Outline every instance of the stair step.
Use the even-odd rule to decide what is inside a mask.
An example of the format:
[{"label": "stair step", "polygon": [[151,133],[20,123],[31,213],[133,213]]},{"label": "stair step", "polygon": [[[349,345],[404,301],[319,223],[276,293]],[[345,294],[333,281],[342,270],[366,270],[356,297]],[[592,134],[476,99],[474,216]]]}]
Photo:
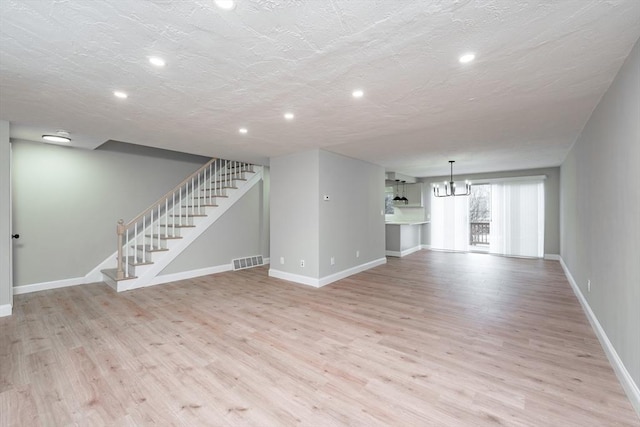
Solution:
[{"label": "stair step", "polygon": [[154,263],[150,261],[145,261],[141,260],[134,256],[129,256],[127,260],[130,266],[136,266],[149,265]]},{"label": "stair step", "polygon": [[[232,180],[241,181],[247,181],[247,179],[245,178],[234,177],[230,177],[227,181],[234,181]],[[223,179],[219,179],[221,180],[217,180],[209,181],[212,183],[222,182],[226,181]]]},{"label": "stair step", "polygon": [[118,281],[135,279],[138,277],[136,276],[129,276],[121,279],[117,279],[117,270],[118,269],[115,268],[111,269],[105,269],[101,270],[101,273],[104,274],[113,280],[117,282]]},{"label": "stair step", "polygon": [[176,228],[194,228],[197,226],[193,225],[182,225],[178,224],[172,225],[174,224],[170,224],[164,225],[166,224],[160,224],[159,227],[163,227],[171,228],[175,227]]},{"label": "stair step", "polygon": [[[195,198],[207,199],[212,198],[228,198],[228,196],[224,195],[213,195],[209,196],[208,195],[204,196],[196,196]],[[210,191],[207,189],[203,189],[203,191]],[[217,206],[216,204],[215,206]]]},{"label": "stair step", "polygon": [[186,217],[184,218],[193,217],[206,217],[209,215],[203,214],[172,214],[169,216],[174,217]]},{"label": "stair step", "polygon": [[159,248],[148,245],[136,245],[131,247],[138,250],[143,250],[144,247],[145,252],[147,252],[151,253],[156,252],[168,251],[170,249],[164,248]]},{"label": "stair step", "polygon": [[208,207],[218,207],[218,205],[216,204],[201,204],[199,205],[192,205],[184,206],[187,208],[191,208]]},{"label": "stair step", "polygon": [[[236,189],[239,187],[231,186],[221,186],[223,187],[219,187],[211,189],[209,188],[204,188],[200,190],[202,191],[212,191],[214,192],[218,190],[232,189]],[[217,195],[219,196],[212,196],[215,197],[229,197],[227,196]]]},{"label": "stair step", "polygon": [[[170,240],[177,239],[181,239],[184,237],[178,236],[170,236],[172,235],[167,236],[161,235],[159,238],[161,240]],[[156,235],[145,235],[145,237],[153,238],[157,238],[159,237]]]}]

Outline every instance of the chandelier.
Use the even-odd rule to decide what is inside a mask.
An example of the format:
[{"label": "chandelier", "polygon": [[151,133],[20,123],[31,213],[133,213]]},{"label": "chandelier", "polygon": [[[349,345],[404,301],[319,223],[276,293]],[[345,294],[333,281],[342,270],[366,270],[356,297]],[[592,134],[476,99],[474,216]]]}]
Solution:
[{"label": "chandelier", "polygon": [[434,184],[433,192],[435,197],[463,196],[467,196],[471,194],[471,185],[469,181],[465,181],[465,189],[464,193],[460,193],[456,191],[456,185],[453,179],[453,164],[455,161],[451,160],[449,161],[451,169],[450,180],[449,182],[444,181],[444,191],[442,194],[440,191],[440,184]]}]

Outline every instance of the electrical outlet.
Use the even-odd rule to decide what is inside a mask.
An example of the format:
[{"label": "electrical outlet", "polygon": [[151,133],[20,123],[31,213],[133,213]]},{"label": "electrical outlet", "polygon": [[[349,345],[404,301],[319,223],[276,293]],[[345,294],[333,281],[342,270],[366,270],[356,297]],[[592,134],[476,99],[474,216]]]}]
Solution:
[{"label": "electrical outlet", "polygon": [[587,284],[588,290],[589,294],[591,290],[591,282],[589,279]]},{"label": "electrical outlet", "polygon": [[304,267],[303,268],[305,267],[305,262],[304,260],[300,260],[300,267]]},{"label": "electrical outlet", "polygon": [[332,256],[330,259],[330,265],[335,265],[335,257]]},{"label": "electrical outlet", "polygon": [[280,264],[283,264],[281,265],[285,264],[285,260],[284,257],[280,257]]},{"label": "electrical outlet", "polygon": [[358,250],[356,250],[356,258],[359,258],[360,256],[360,251]]}]

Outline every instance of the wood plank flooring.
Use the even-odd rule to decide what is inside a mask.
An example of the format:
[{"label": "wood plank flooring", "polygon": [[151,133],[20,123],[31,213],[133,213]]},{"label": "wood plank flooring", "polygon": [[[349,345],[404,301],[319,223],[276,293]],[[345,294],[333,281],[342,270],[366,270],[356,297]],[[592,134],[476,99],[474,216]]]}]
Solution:
[{"label": "wood plank flooring", "polygon": [[215,275],[117,294],[103,283],[15,296],[14,316],[0,319],[0,426],[145,426],[149,425],[216,426],[468,426],[499,425],[522,426],[640,426],[640,421],[624,394],[557,261],[515,259],[478,254],[458,254],[421,251],[317,290],[268,277],[266,267]]}]

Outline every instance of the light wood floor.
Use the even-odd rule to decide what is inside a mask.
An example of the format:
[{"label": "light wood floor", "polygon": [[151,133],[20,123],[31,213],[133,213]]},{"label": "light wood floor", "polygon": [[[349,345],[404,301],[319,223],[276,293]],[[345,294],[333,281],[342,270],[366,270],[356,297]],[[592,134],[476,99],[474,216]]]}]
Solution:
[{"label": "light wood floor", "polygon": [[317,290],[268,277],[266,268],[232,272],[117,294],[102,283],[16,296],[13,317],[0,319],[0,426],[200,425],[223,426],[468,426],[491,425],[561,426],[639,426],[640,421],[630,405],[557,262],[505,258],[479,254],[456,254],[422,251]]}]

